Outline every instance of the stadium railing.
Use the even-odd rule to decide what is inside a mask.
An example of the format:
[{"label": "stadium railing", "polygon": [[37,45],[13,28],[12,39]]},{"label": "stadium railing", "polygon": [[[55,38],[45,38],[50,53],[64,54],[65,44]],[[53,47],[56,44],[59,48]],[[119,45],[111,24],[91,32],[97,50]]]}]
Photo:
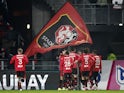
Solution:
[{"label": "stadium railing", "polygon": [[[29,63],[30,64],[26,65],[26,69],[30,71],[31,70],[44,71],[58,71],[59,69],[59,62],[57,61],[52,61],[37,59],[38,60],[30,59],[29,58]],[[12,64],[11,66],[9,62],[11,61],[8,59],[0,59],[0,70],[3,70],[14,69],[14,67]]]}]

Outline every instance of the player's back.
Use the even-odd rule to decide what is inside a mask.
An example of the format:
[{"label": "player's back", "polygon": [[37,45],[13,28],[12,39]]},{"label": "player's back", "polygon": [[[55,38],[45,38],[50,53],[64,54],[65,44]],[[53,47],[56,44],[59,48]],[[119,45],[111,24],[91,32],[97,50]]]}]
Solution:
[{"label": "player's back", "polygon": [[101,63],[102,59],[101,56],[97,55],[94,55],[95,61],[95,62],[94,66],[93,71],[97,71],[101,70]]},{"label": "player's back", "polygon": [[26,56],[22,54],[18,54],[14,56],[15,66],[15,70],[18,71],[25,71],[25,66],[28,62],[28,60]]},{"label": "player's back", "polygon": [[72,71],[72,58],[66,55],[67,56],[63,56],[63,61],[62,59],[63,67],[63,72],[66,73],[71,73]]},{"label": "player's back", "polygon": [[76,60],[78,60],[78,54],[74,52],[70,52],[69,55],[70,58],[71,56],[72,60],[73,68],[77,68],[77,65]]},{"label": "player's back", "polygon": [[92,62],[93,60],[91,55],[89,54],[82,54],[81,57],[81,70],[86,71],[90,71],[92,66]]}]

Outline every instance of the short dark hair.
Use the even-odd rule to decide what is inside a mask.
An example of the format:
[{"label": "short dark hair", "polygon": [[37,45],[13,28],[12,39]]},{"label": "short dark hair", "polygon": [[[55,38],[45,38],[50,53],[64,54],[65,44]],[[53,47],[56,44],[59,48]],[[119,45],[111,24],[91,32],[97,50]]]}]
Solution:
[{"label": "short dark hair", "polygon": [[22,48],[18,48],[18,50],[17,51],[21,53],[23,53],[23,49]]},{"label": "short dark hair", "polygon": [[77,52],[76,51],[76,48],[72,47],[71,46],[70,52],[73,51]]},{"label": "short dark hair", "polygon": [[97,50],[93,50],[92,53],[97,54]]},{"label": "short dark hair", "polygon": [[83,49],[83,52],[86,53],[90,53],[90,48],[87,47]]}]

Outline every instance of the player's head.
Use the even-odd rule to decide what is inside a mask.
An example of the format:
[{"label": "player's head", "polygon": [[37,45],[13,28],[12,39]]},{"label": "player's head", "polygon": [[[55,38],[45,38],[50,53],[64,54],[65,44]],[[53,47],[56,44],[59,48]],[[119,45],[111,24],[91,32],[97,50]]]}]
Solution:
[{"label": "player's head", "polygon": [[90,53],[90,49],[87,47],[85,48],[84,48],[83,52],[87,54]]},{"label": "player's head", "polygon": [[66,55],[69,55],[69,51],[66,51]]},{"label": "player's head", "polygon": [[70,52],[76,52],[76,48],[72,47],[71,46]]},{"label": "player's head", "polygon": [[82,54],[82,51],[80,50],[77,51],[78,54]]},{"label": "player's head", "polygon": [[18,48],[17,52],[19,53],[17,54],[22,54],[23,53],[23,49],[22,48]]},{"label": "player's head", "polygon": [[67,50],[65,49],[63,49],[62,52],[63,55],[65,55]]},{"label": "player's head", "polygon": [[97,54],[97,50],[93,50],[92,53],[93,54]]}]

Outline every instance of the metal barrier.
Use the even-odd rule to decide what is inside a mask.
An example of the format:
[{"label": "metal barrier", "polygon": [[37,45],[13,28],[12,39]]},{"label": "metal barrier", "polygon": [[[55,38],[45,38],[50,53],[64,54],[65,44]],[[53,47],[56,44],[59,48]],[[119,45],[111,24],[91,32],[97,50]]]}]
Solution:
[{"label": "metal barrier", "polygon": [[5,69],[6,65],[5,66],[5,61],[8,61],[8,59],[0,59],[0,69],[3,70]]},{"label": "metal barrier", "polygon": [[[59,69],[59,63],[56,61],[47,61],[39,59],[37,59],[37,61],[33,59],[29,59],[29,64],[26,65],[26,68],[29,72],[31,70],[44,71],[44,70],[47,71],[58,71]],[[3,70],[14,69],[12,64],[11,66],[9,62],[11,61],[7,59],[0,59],[0,70]]]}]

